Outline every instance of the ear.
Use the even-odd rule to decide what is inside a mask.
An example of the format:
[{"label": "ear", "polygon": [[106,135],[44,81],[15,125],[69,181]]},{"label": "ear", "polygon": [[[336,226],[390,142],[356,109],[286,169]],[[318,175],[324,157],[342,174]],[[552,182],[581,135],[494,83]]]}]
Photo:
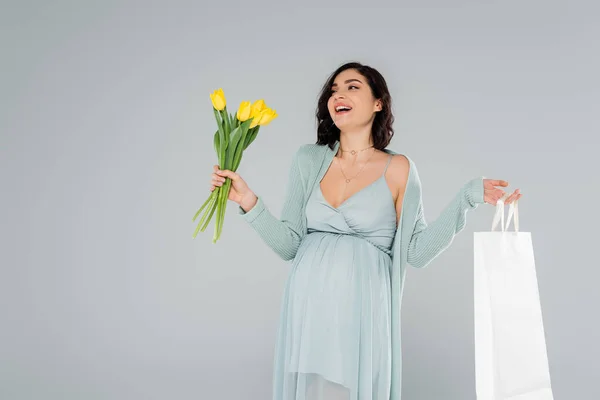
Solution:
[{"label": "ear", "polygon": [[382,109],[382,105],[381,101],[377,101],[375,106],[375,110],[377,111],[381,111]]}]

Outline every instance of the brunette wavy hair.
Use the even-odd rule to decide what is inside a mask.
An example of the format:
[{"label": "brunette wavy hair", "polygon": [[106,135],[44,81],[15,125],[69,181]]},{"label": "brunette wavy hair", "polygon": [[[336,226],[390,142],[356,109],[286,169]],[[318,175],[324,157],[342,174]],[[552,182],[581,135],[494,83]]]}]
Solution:
[{"label": "brunette wavy hair", "polygon": [[394,134],[393,126],[394,118],[391,108],[392,100],[385,79],[376,69],[358,62],[348,62],[337,68],[329,77],[323,86],[319,95],[316,112],[317,126],[317,144],[326,145],[333,149],[335,142],[339,140],[340,132],[330,115],[327,105],[328,101],[332,94],[332,86],[337,75],[343,71],[349,69],[354,69],[360,74],[364,76],[375,98],[380,99],[382,103],[382,107],[381,111],[377,112],[373,123],[371,132],[374,148],[381,150],[385,149],[389,144]]}]

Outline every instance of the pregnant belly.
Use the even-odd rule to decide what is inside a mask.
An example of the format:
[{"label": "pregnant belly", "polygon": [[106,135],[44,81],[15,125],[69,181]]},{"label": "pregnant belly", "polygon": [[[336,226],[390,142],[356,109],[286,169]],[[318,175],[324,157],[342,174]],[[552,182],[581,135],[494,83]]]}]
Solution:
[{"label": "pregnant belly", "polygon": [[306,235],[294,259],[290,277],[293,281],[292,285],[296,293],[312,293],[316,295],[322,293],[331,297],[342,297],[354,292],[366,290],[378,292],[383,284],[389,286],[391,262],[390,256],[367,240],[357,236],[324,232],[314,232]]}]

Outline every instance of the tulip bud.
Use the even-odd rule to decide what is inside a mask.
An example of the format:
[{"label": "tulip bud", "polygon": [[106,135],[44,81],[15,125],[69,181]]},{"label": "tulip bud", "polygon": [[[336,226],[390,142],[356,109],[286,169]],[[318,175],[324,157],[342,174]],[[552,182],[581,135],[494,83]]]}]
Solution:
[{"label": "tulip bud", "polygon": [[266,109],[266,106],[264,100],[260,99],[262,100],[258,100],[252,104],[252,109],[250,117],[253,118],[253,119],[250,126],[248,127],[251,129],[255,127],[259,124],[260,121],[262,116],[262,112]]},{"label": "tulip bud", "polygon": [[274,119],[278,116],[275,110],[268,108],[264,110],[259,124],[262,126],[266,126],[267,125]]},{"label": "tulip bud", "polygon": [[266,108],[266,104],[265,104],[264,100],[260,99],[262,100],[258,100],[252,104],[252,111],[251,116],[255,117],[256,116],[260,114],[260,112]]},{"label": "tulip bud", "polygon": [[226,104],[226,101],[225,96],[223,91],[220,87],[219,89],[210,94],[210,96],[213,106],[216,110],[221,111],[225,108]]},{"label": "tulip bud", "polygon": [[252,107],[250,102],[248,101],[242,101],[240,105],[237,112],[237,119],[241,122],[243,122],[249,119],[251,115]]}]

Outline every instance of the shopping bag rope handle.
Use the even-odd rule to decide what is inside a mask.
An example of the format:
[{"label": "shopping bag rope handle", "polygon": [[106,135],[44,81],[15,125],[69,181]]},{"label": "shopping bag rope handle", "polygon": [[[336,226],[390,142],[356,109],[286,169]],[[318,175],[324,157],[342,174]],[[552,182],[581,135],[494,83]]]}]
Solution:
[{"label": "shopping bag rope handle", "polygon": [[492,223],[492,231],[494,231],[498,225],[498,223],[501,223],[501,231],[503,232],[507,230],[510,225],[511,221],[514,215],[514,226],[515,232],[519,232],[519,224],[518,203],[518,199],[509,205],[509,209],[508,218],[505,224],[504,215],[504,202],[509,195],[505,194],[502,198],[498,200],[496,206],[496,211]]}]

